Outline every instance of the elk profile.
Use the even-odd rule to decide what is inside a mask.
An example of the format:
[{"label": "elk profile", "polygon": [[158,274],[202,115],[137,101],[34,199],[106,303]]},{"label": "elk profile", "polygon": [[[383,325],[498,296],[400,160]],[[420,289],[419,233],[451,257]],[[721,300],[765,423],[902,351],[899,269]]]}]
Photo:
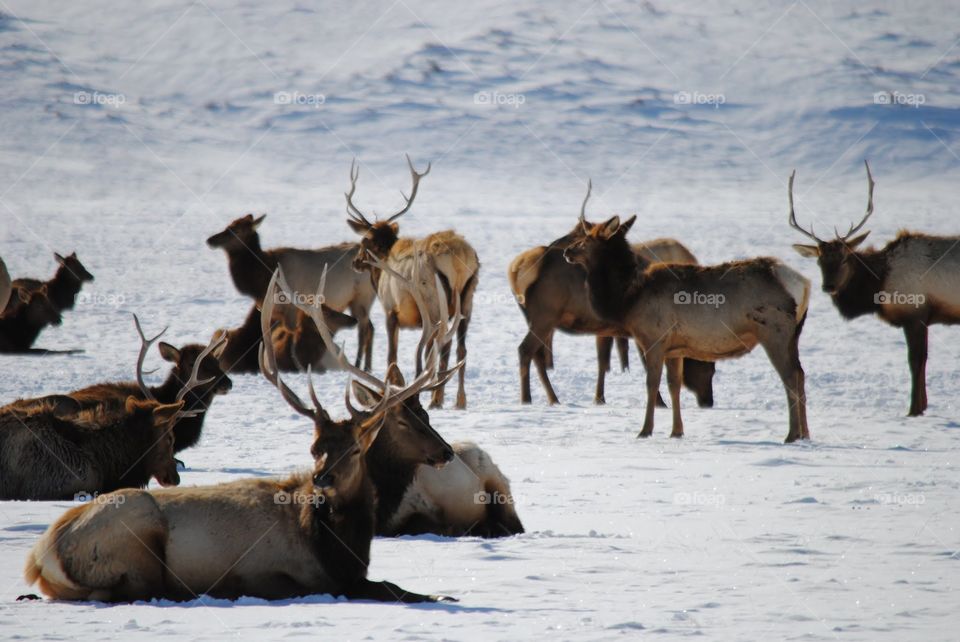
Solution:
[{"label": "elk profile", "polygon": [[[385,312],[388,343],[388,364],[397,362],[399,329],[420,327],[432,323],[433,319],[422,319],[414,300],[401,278],[414,281],[424,297],[433,297],[434,274],[439,277],[444,288],[447,315],[458,305],[462,315],[457,331],[457,361],[465,361],[467,355],[466,336],[472,313],[473,297],[478,282],[479,262],[476,252],[465,239],[451,230],[442,231],[417,239],[399,237],[399,226],[395,221],[409,210],[417,195],[420,180],[430,172],[430,164],[423,173],[418,173],[407,155],[412,181],[410,197],[404,196],[405,206],[384,220],[371,220],[352,203],[360,170],[355,161],[350,168],[351,188],[345,195],[348,213],[348,225],[362,237],[353,265],[355,270],[370,273]],[[458,387],[455,408],[466,408],[465,367],[458,371]],[[431,407],[442,407],[444,392],[442,385],[434,391]],[[441,355],[441,369],[446,369],[449,359],[450,345],[446,344]],[[417,352],[418,369],[423,345],[419,345]]]},{"label": "elk profile", "polygon": [[[647,267],[636,257],[625,238],[636,217],[622,223],[617,215],[590,230],[563,252],[568,261],[584,266],[591,305],[599,317],[626,328],[642,352],[646,371],[647,403],[641,437],[652,435],[659,382],[666,362],[673,418],[672,437],[684,435],[679,402],[683,356],[709,361],[736,357],[748,353],[760,343],[784,384],[790,417],[786,442],[809,438],[803,370],[799,358],[798,341],[809,303],[809,280],[773,258],[759,258],[711,266],[671,265],[655,264]],[[700,295],[711,297],[701,304]]]},{"label": "elk profile", "polygon": [[33,292],[45,285],[47,289],[47,294],[55,308],[59,311],[68,310],[73,308],[83,283],[94,281],[94,277],[79,260],[75,252],[65,257],[57,253],[53,255],[59,267],[51,280],[45,282],[31,278],[19,278],[12,282],[13,288],[29,292]]},{"label": "elk profile", "polygon": [[921,416],[927,408],[925,369],[928,355],[928,329],[931,324],[960,324],[960,236],[934,236],[904,231],[881,249],[858,250],[870,232],[856,236],[874,212],[873,193],[875,184],[867,161],[868,201],[865,216],[842,235],[835,229],[835,239],[824,240],[799,225],[795,214],[792,189],[796,171],[791,174],[788,185],[790,210],[788,221],[791,227],[814,241],[814,245],[794,244],[794,248],[802,256],[817,259],[822,275],[822,288],[830,297],[843,318],[848,320],[873,313],[889,324],[903,329],[907,345],[912,384],[909,416]]}]

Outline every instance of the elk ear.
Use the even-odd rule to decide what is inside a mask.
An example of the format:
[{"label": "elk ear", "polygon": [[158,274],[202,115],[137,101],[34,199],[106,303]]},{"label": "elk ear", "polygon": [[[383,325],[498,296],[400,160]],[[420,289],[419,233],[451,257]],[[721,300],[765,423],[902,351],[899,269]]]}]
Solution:
[{"label": "elk ear", "polygon": [[618,234],[626,235],[630,230],[636,221],[637,216],[634,215],[621,224],[617,231]]},{"label": "elk ear", "polygon": [[333,309],[322,303],[322,310],[325,320],[331,327],[335,331],[341,328],[347,328],[356,326],[358,322],[356,318]]},{"label": "elk ear", "polygon": [[855,249],[866,240],[871,231],[869,231],[859,236],[845,242],[846,247],[851,250]]},{"label": "elk ear", "polygon": [[185,401],[182,400],[175,403],[169,404],[161,404],[156,406],[153,410],[153,414],[154,426],[158,428],[162,428],[165,432],[174,428],[172,423],[178,412],[183,408]]},{"label": "elk ear", "polygon": [[133,414],[138,410],[154,408],[158,403],[153,401],[136,397],[131,395],[126,398],[124,407],[126,414]]},{"label": "elk ear", "polygon": [[620,227],[620,220],[619,216],[613,216],[605,222],[601,224],[600,235],[605,239],[611,238],[617,231]]},{"label": "elk ear", "polygon": [[60,265],[64,265],[67,259],[58,253],[54,253],[54,255],[56,262]]},{"label": "elk ear", "polygon": [[357,440],[361,447],[361,451],[365,454],[373,444],[384,424],[384,413],[380,412],[371,417],[358,426],[358,431]]},{"label": "elk ear", "polygon": [[264,214],[252,220],[252,227],[255,231],[257,229],[267,216],[268,215]]},{"label": "elk ear", "polygon": [[347,219],[347,224],[357,233],[363,235],[367,232],[368,228],[366,225],[361,222],[352,220],[353,219]]},{"label": "elk ear", "polygon": [[75,399],[67,395],[50,395],[41,399],[50,409],[53,415],[59,418],[63,418],[81,413],[82,408],[79,402]]},{"label": "elk ear", "polygon": [[19,299],[22,303],[29,303],[32,297],[30,292],[24,288],[17,288],[17,295]]},{"label": "elk ear", "polygon": [[386,375],[386,381],[391,384],[400,387],[405,386],[405,381],[401,371],[396,362],[394,362],[389,365]]},{"label": "elk ear", "polygon": [[357,400],[365,407],[372,407],[382,400],[382,395],[377,391],[357,381],[352,381],[352,387],[353,393]]},{"label": "elk ear", "polygon": [[[229,341],[228,339],[224,339],[220,345],[211,353],[218,361],[223,354],[227,346]],[[226,335],[226,330],[220,330],[214,334],[214,337]]]},{"label": "elk ear", "polygon": [[390,223],[389,226],[390,230],[392,231],[394,235],[398,235],[399,231],[399,224],[395,222],[394,223]]},{"label": "elk ear", "polygon": [[794,244],[791,246],[802,256],[808,258],[816,258],[820,256],[819,247],[814,245]]},{"label": "elk ear", "polygon": [[179,350],[170,344],[165,342],[161,342],[157,345],[161,355],[161,357],[165,360],[172,363],[178,363],[181,354]]}]

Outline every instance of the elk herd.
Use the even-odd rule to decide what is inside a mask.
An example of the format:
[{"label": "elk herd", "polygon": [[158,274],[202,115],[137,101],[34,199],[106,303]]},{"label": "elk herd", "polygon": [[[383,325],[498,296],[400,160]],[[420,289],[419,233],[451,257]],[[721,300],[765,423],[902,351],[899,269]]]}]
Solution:
[{"label": "elk herd", "polygon": [[[141,344],[130,381],[99,383],[77,390],[15,400],[0,408],[0,499],[41,500],[93,498],[66,511],[37,542],[26,560],[26,580],[54,599],[117,601],[253,596],[276,599],[319,593],[382,601],[445,601],[453,598],[409,592],[389,582],[366,578],[374,536],[419,535],[502,537],[524,532],[507,479],[483,448],[469,442],[448,443],[435,428],[419,396],[430,393],[429,409],[443,407],[445,385],[456,377],[455,409],[466,409],[466,341],[481,266],[476,250],[452,229],[417,238],[401,236],[398,220],[411,209],[430,164],[420,173],[407,156],[412,185],[401,209],[384,218],[365,213],[355,203],[359,166],[350,166],[346,222],[360,240],[316,249],[262,248],[258,231],[266,216],[243,215],[206,240],[209,247],[225,251],[233,286],[253,301],[241,326],[217,329],[206,344],[171,345],[145,333],[138,317],[132,319]],[[554,241],[522,252],[509,264],[508,282],[529,327],[518,348],[521,403],[531,403],[530,364],[534,365],[550,404],[560,402],[549,378],[555,331],[595,336],[598,368],[594,401],[602,405],[614,344],[622,369],[628,366],[629,341],[636,343],[645,372],[646,408],[639,437],[651,436],[665,368],[673,437],[684,435],[679,392],[687,386],[701,407],[712,407],[715,361],[742,356],[760,345],[784,387],[788,412],[787,442],[810,439],[799,341],[811,300],[811,281],[776,258],[767,256],[703,266],[683,243],[667,238],[628,242],[636,217],[590,222],[585,218],[591,183],[572,231]],[[921,415],[927,407],[925,380],[928,325],[960,323],[960,239],[903,232],[881,250],[860,249],[869,232],[859,233],[873,213],[874,181],[867,164],[868,200],[866,215],[845,234],[825,241],[796,222],[792,174],[788,183],[789,225],[814,243],[793,248],[820,263],[823,287],[845,319],[872,313],[905,331],[912,387],[909,415]],[[232,376],[259,373],[293,411],[312,424],[311,469],[283,478],[252,478],[211,486],[180,487],[179,453],[198,444],[214,399],[232,391]],[[0,260],[0,352],[28,353],[45,325],[57,325],[91,275],[75,256],[56,255],[59,268],[51,281],[11,277]],[[324,408],[315,389],[314,374],[345,371],[343,409]],[[372,372],[374,299],[383,307],[387,340],[385,372]],[[406,377],[398,363],[399,329],[420,329],[414,361]],[[142,367],[153,346],[171,367],[162,385],[147,386]],[[358,351],[351,360],[333,338],[340,329],[357,327]],[[306,397],[288,384],[282,373],[306,373]]]}]

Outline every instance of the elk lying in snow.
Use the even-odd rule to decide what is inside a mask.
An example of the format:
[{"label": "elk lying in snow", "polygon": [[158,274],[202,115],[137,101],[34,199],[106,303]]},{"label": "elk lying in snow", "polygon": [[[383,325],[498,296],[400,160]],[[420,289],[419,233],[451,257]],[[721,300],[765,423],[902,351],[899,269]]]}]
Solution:
[{"label": "elk lying in snow", "polygon": [[[297,310],[295,328],[287,327],[288,315],[274,313],[272,338],[281,372],[304,371],[311,365],[313,372],[321,372],[333,365],[332,361],[326,358],[326,349],[312,322],[304,312]],[[227,340],[226,346],[218,359],[224,372],[239,373],[250,373],[259,372],[258,351],[261,340],[260,312],[255,303],[240,327],[228,330],[217,330],[218,333],[225,333]],[[356,319],[324,305],[323,310],[333,333],[342,328],[354,327],[357,323]]]},{"label": "elk lying in snow", "polygon": [[54,255],[55,259],[59,266],[53,278],[46,282],[30,278],[22,278],[14,280],[12,284],[13,288],[29,292],[34,292],[46,284],[47,294],[54,306],[59,311],[68,310],[74,307],[77,295],[80,291],[84,282],[92,282],[95,277],[81,264],[75,252],[66,257],[56,253]]},{"label": "elk lying in snow", "polygon": [[224,230],[208,238],[207,243],[211,248],[222,248],[227,254],[231,276],[238,291],[261,303],[272,274],[278,266],[283,268],[297,297],[316,291],[318,276],[325,265],[330,265],[330,281],[325,304],[336,311],[348,309],[358,322],[359,349],[355,364],[369,370],[372,357],[373,326],[369,315],[376,293],[368,277],[352,269],[351,260],[358,250],[358,244],[345,243],[314,250],[288,248],[262,249],[257,229],[267,215],[255,218],[249,214],[235,220]]},{"label": "elk lying in snow", "polygon": [[792,189],[795,172],[791,174],[788,187],[790,206],[789,222],[791,226],[814,241],[815,245],[793,245],[803,257],[817,257],[822,273],[823,291],[829,294],[841,315],[847,320],[873,313],[891,325],[903,328],[907,344],[912,386],[909,416],[921,416],[927,407],[925,372],[928,350],[928,326],[935,324],[960,324],[960,236],[931,236],[903,231],[881,250],[858,250],[870,231],[854,237],[872,215],[874,182],[867,163],[868,203],[865,216],[842,237],[837,231],[833,240],[825,241],[798,225],[794,211]]},{"label": "elk lying in snow", "polygon": [[[518,255],[509,265],[508,276],[512,290],[528,322],[528,332],[518,348],[520,363],[521,403],[530,403],[530,361],[534,362],[551,405],[559,402],[546,372],[553,367],[553,336],[556,329],[576,334],[596,334],[598,369],[595,403],[604,404],[605,373],[609,371],[612,343],[616,337],[622,367],[626,368],[628,356],[627,331],[599,318],[591,308],[584,284],[585,276],[581,267],[567,262],[563,257],[563,251],[595,225],[584,218],[591,185],[583,202],[579,220],[573,231],[548,245],[532,248]],[[673,239],[656,239],[631,246],[635,253],[645,264],[660,263],[697,264],[696,258],[685,246]],[[685,359],[683,371],[684,384],[695,393],[700,407],[713,406],[712,380],[715,370],[714,363]]]},{"label": "elk lying in snow", "polygon": [[93,408],[74,414],[62,414],[63,408],[56,399],[27,405],[14,403],[0,410],[0,499],[39,500],[72,499],[81,494],[103,493],[126,487],[145,487],[153,476],[163,486],[178,485],[179,479],[174,458],[172,425],[184,403],[165,404],[128,397],[122,409]]},{"label": "elk lying in snow", "polygon": [[806,417],[804,374],[799,360],[798,343],[809,301],[810,281],[773,258],[758,258],[712,266],[673,265],[655,264],[647,267],[636,257],[625,238],[636,217],[622,224],[616,216],[584,233],[584,237],[564,250],[566,260],[584,266],[591,305],[598,317],[626,328],[642,352],[647,376],[647,407],[641,437],[649,436],[653,431],[657,392],[666,361],[673,418],[672,437],[683,436],[679,399],[684,356],[711,361],[741,356],[761,344],[786,389],[789,413],[788,442],[809,438]]},{"label": "elk lying in snow", "polygon": [[[71,509],[49,528],[29,554],[24,574],[29,584],[39,581],[41,591],[53,599],[119,601],[159,598],[190,599],[202,594],[232,599],[242,596],[281,599],[319,593],[390,602],[426,602],[452,599],[411,593],[391,583],[371,581],[366,577],[375,525],[376,495],[366,467],[366,456],[384,424],[386,414],[430,383],[436,372],[429,367],[406,388],[388,388],[381,402],[372,410],[352,411],[350,419],[334,422],[312,394],[313,408],[306,405],[281,379],[269,340],[262,348],[263,373],[293,409],[313,421],[315,437],[310,451],[315,463],[311,474],[296,474],[281,480],[249,479],[213,486],[152,491],[117,491],[113,505],[90,504]],[[270,316],[264,315],[264,334],[270,333]]]},{"label": "elk lying in snow", "polygon": [[11,298],[15,298],[0,317],[0,353],[21,353],[28,352],[42,330],[48,325],[59,326],[62,321],[60,313],[48,297],[46,286],[42,287],[32,292],[15,288]]},{"label": "elk lying in snow", "polygon": [[[413,183],[411,193],[403,208],[385,220],[372,222],[355,206],[352,200],[359,172],[355,162],[351,168],[351,187],[346,196],[350,227],[363,237],[353,263],[355,270],[370,272],[385,313],[388,344],[388,364],[396,362],[399,329],[420,327],[433,319],[422,319],[413,298],[399,277],[412,279],[417,271],[422,278],[415,279],[424,289],[421,296],[432,297],[433,275],[439,276],[443,285],[447,315],[458,305],[463,317],[458,327],[457,340],[457,361],[466,361],[466,335],[472,312],[473,295],[477,286],[479,266],[477,254],[464,238],[450,230],[435,233],[419,239],[399,238],[399,226],[394,221],[409,210],[416,197],[420,180],[430,172],[429,163],[425,172],[418,173],[407,155]],[[466,408],[465,381],[465,368],[459,370],[456,409]],[[442,407],[444,391],[442,386],[434,391],[431,408]],[[441,369],[447,368],[450,346],[446,344],[441,355]],[[417,350],[419,368],[421,345]],[[377,260],[370,263],[371,256]]]},{"label": "elk lying in snow", "polygon": [[[417,394],[387,412],[383,428],[367,454],[367,467],[377,495],[377,534],[388,536],[429,533],[450,536],[501,537],[525,532],[515,510],[509,482],[485,451],[472,443],[461,442],[450,445],[431,427],[429,416],[420,404]],[[325,314],[310,308],[310,313],[327,345],[328,354],[337,356],[341,366],[365,383],[354,382],[354,392],[363,403],[372,407],[382,402],[388,384],[350,365],[332,342],[332,333],[325,323]],[[392,385],[404,386],[403,376],[393,363],[387,376]],[[416,304],[422,317],[430,317],[424,298],[414,291]],[[455,311],[453,327],[443,332],[451,338],[461,317]],[[462,363],[440,376],[432,386],[440,385]],[[426,325],[422,341],[428,338]],[[438,294],[442,292],[442,285],[437,285]]]}]

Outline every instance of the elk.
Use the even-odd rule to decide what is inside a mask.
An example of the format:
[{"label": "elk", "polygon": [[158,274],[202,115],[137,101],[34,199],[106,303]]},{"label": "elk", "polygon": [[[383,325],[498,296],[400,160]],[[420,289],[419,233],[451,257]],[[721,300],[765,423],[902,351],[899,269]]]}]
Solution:
[{"label": "elk", "polygon": [[[244,596],[283,599],[319,593],[386,602],[437,602],[453,598],[411,593],[391,583],[366,578],[375,524],[376,495],[366,467],[366,456],[382,428],[388,412],[419,392],[434,377],[436,360],[407,387],[388,387],[380,403],[370,410],[352,410],[349,420],[334,421],[317,400],[309,375],[312,406],[305,404],[282,380],[269,339],[261,346],[262,373],[291,408],[314,424],[313,470],[281,479],[246,479],[215,486],[150,491],[118,491],[124,499],[105,513],[103,503],[72,508],[48,529],[29,554],[24,574],[29,585],[39,581],[41,591],[52,599],[126,601],[157,598],[190,599],[204,594],[229,600]],[[270,315],[264,315],[263,334],[270,335]]]},{"label": "elk", "polygon": [[178,485],[180,480],[173,454],[173,438],[172,427],[183,407],[183,401],[165,404],[128,397],[120,411],[99,407],[73,413],[54,397],[31,404],[11,404],[0,411],[0,499],[39,500],[73,499],[84,494],[103,493],[126,487],[144,488],[153,477],[163,486]]},{"label": "elk", "polygon": [[[367,454],[367,466],[377,494],[377,535],[392,536],[432,533],[447,536],[501,537],[524,532],[523,525],[516,513],[509,482],[486,452],[473,443],[459,442],[449,446],[431,426],[428,414],[421,406],[418,395],[414,395],[388,412],[383,428]],[[380,404],[389,385],[350,365],[332,340],[332,333],[325,321],[326,313],[308,309],[326,345],[327,353],[337,357],[341,367],[355,376],[354,393],[361,402],[369,406]],[[420,315],[425,319],[431,316],[419,291],[402,277],[398,277],[412,291]],[[405,385],[397,364],[391,364],[387,379],[394,385]],[[441,384],[462,366],[462,362],[440,375],[430,388]],[[461,318],[459,310],[455,310],[451,328],[442,333],[451,339]],[[442,286],[437,278],[438,301],[443,293]],[[429,340],[425,324],[421,343]],[[278,278],[279,287],[284,288],[282,273]],[[441,336],[436,341],[442,345],[446,340]]]},{"label": "elk", "polygon": [[786,390],[790,423],[786,443],[809,438],[806,416],[804,374],[799,358],[798,341],[809,303],[810,283],[803,276],[773,258],[757,258],[711,266],[653,264],[648,267],[637,258],[625,238],[636,217],[622,223],[617,215],[590,230],[563,252],[567,261],[584,266],[590,303],[599,318],[626,328],[642,353],[646,372],[647,400],[645,419],[639,437],[652,435],[657,393],[665,362],[673,416],[672,438],[684,435],[679,400],[684,357],[708,361],[742,356],[761,344]]},{"label": "elk", "polygon": [[934,236],[904,231],[881,249],[858,250],[870,232],[856,236],[873,213],[873,193],[875,184],[869,166],[865,160],[868,184],[868,202],[865,216],[844,235],[835,230],[835,238],[828,241],[817,237],[812,228],[808,231],[797,223],[794,209],[792,188],[796,171],[791,174],[788,185],[790,226],[814,241],[814,245],[794,244],[794,249],[804,257],[817,258],[822,274],[822,288],[830,297],[843,318],[849,320],[868,314],[875,314],[888,324],[903,329],[907,345],[912,384],[908,416],[921,416],[927,408],[925,372],[928,353],[928,326],[935,324],[960,324],[960,236]]},{"label": "elk", "polygon": [[32,292],[17,288],[11,297],[15,298],[0,317],[0,353],[28,353],[40,333],[47,325],[58,326],[62,323],[62,316],[49,298],[46,286],[43,286]]},{"label": "elk", "polygon": [[77,295],[80,291],[84,282],[94,282],[94,277],[79,260],[75,252],[66,257],[54,252],[55,259],[59,267],[51,280],[44,282],[37,279],[27,278],[16,279],[12,283],[13,288],[29,292],[35,291],[46,285],[48,297],[58,311],[69,310],[74,307]]},{"label": "elk", "polygon": [[[520,365],[521,403],[531,403],[530,382],[530,361],[534,362],[551,405],[560,403],[546,372],[553,367],[553,336],[556,329],[575,334],[596,334],[598,373],[594,400],[597,405],[605,403],[605,374],[609,371],[612,345],[616,338],[622,368],[626,369],[628,361],[627,331],[598,318],[591,308],[584,284],[585,276],[582,267],[564,261],[563,250],[596,225],[585,220],[585,209],[593,187],[590,181],[577,224],[571,232],[546,246],[532,248],[518,255],[509,265],[508,276],[512,291],[528,323],[528,331],[518,349]],[[685,246],[673,239],[656,239],[631,246],[634,252],[645,264],[662,263],[697,264],[696,258]],[[685,358],[683,373],[685,385],[694,392],[701,407],[713,407],[712,381],[715,370],[715,364]],[[664,405],[658,396],[658,404]]]},{"label": "elk", "polygon": [[258,228],[265,218],[265,214],[255,218],[250,213],[233,221],[222,231],[209,237],[206,243],[212,248],[221,248],[226,252],[231,276],[235,286],[240,293],[251,297],[260,305],[274,269],[282,266],[298,296],[316,291],[318,276],[324,265],[330,265],[330,285],[325,304],[337,311],[348,309],[357,320],[359,348],[355,363],[369,370],[371,365],[374,328],[370,318],[370,312],[376,292],[368,277],[353,271],[349,260],[357,253],[358,244],[344,243],[313,250],[289,248],[261,249]]},{"label": "elk", "polygon": [[[432,297],[433,274],[438,275],[443,285],[445,306],[448,314],[458,305],[462,315],[457,334],[457,361],[466,361],[466,336],[472,312],[473,297],[478,281],[479,261],[476,253],[465,239],[451,230],[442,231],[417,239],[399,237],[399,226],[395,221],[409,210],[417,195],[420,180],[430,172],[431,165],[422,173],[417,173],[408,154],[407,161],[412,179],[411,196],[404,195],[405,206],[384,220],[371,221],[352,203],[360,170],[355,160],[351,167],[349,192],[345,194],[348,214],[347,224],[362,237],[352,265],[359,272],[369,272],[385,312],[388,343],[388,364],[397,362],[399,328],[416,328],[433,321],[421,318],[412,296],[398,277],[413,278],[415,272],[423,273],[423,279],[416,279],[424,297]],[[458,375],[458,388],[455,408],[466,409],[465,368],[460,368]],[[434,391],[430,408],[442,407],[445,389],[441,386]],[[450,348],[447,343],[441,354],[441,370],[448,365]],[[417,351],[418,371],[422,344]],[[368,260],[372,255],[379,261],[373,263]],[[391,270],[383,270],[385,264]]]}]

